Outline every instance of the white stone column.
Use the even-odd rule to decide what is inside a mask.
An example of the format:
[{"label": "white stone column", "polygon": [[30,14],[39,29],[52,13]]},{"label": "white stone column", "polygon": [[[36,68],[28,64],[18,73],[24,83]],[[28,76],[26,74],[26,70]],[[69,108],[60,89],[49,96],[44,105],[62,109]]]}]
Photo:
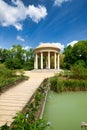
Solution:
[{"label": "white stone column", "polygon": [[48,52],[48,69],[50,69],[50,52]]},{"label": "white stone column", "polygon": [[58,66],[60,65],[59,60],[59,52],[58,55],[58,61],[57,65],[58,71],[60,67]]},{"label": "white stone column", "polygon": [[35,67],[33,68],[38,69],[38,56],[36,52],[35,57],[35,61],[34,65]]},{"label": "white stone column", "polygon": [[34,70],[36,67],[36,53],[34,56]]},{"label": "white stone column", "polygon": [[43,69],[43,52],[41,52],[41,69]]},{"label": "white stone column", "polygon": [[54,69],[56,69],[56,51],[54,54]]}]

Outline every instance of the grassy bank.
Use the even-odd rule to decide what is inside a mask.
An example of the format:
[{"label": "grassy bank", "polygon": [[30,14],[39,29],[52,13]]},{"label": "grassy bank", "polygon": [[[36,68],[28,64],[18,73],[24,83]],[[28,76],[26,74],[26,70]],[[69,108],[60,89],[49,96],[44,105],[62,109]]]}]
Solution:
[{"label": "grassy bank", "polygon": [[61,77],[62,78],[58,77],[54,77],[50,79],[51,86],[51,90],[55,91],[56,92],[70,91],[86,91],[87,89],[87,80],[83,80],[73,79],[64,79]]},{"label": "grassy bank", "polygon": [[28,77],[23,75],[22,71],[19,75],[16,74],[17,72],[13,70],[7,69],[4,65],[0,65],[0,93],[4,88],[8,88],[12,85],[18,83],[16,82],[21,81],[27,79],[28,79]]},{"label": "grassy bank", "polygon": [[69,91],[86,91],[87,89],[87,68],[83,68],[76,66],[75,66],[69,71],[64,71],[63,73],[55,75],[54,77],[50,78],[51,88],[50,86],[51,90],[52,90],[56,92]]}]

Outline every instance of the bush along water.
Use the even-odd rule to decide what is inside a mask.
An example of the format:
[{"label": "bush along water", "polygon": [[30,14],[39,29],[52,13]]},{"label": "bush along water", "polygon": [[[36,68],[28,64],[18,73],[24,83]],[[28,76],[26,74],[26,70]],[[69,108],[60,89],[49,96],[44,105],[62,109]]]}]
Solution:
[{"label": "bush along water", "polygon": [[55,91],[55,92],[70,91],[86,91],[87,89],[87,68],[86,68],[76,65],[77,66],[73,66],[70,71],[65,72],[67,71],[64,72],[66,73],[62,73],[58,75],[58,74],[55,76],[51,78],[50,79],[50,84],[51,84],[50,86],[51,90]]},{"label": "bush along water", "polygon": [[40,116],[41,112],[44,99],[46,95],[46,93],[48,89],[47,82],[47,80],[45,80],[37,90],[34,94],[31,99],[27,104],[26,106],[22,111],[22,112],[17,113],[15,117],[14,116],[14,120],[10,126],[9,126],[6,124],[0,127],[0,130],[43,130],[47,125],[47,121],[46,121],[42,119],[40,119]]},{"label": "bush along water", "polygon": [[87,80],[87,68],[84,67],[80,65],[75,64],[75,66],[74,64],[71,68],[71,74],[72,72],[71,77],[71,78],[78,79],[82,79]]},{"label": "bush along water", "polygon": [[[51,88],[50,86],[51,90],[52,90],[59,93],[59,92],[68,91],[86,91],[87,89],[87,80],[81,80],[75,79],[77,80],[71,79],[63,79],[57,78],[59,79],[52,77],[54,78],[51,78],[50,82],[51,84]],[[55,84],[55,85],[52,84],[56,83]]]}]

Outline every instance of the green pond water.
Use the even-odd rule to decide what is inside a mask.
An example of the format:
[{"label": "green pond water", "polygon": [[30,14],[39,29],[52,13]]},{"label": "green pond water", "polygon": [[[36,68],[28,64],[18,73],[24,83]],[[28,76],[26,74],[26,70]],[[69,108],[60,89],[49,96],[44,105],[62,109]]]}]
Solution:
[{"label": "green pond water", "polygon": [[50,122],[51,124],[51,126],[46,128],[45,130],[82,130],[87,129],[87,128],[82,128],[80,127],[80,123],[83,121],[87,122],[87,92],[67,92],[58,94],[53,92],[49,92],[45,108],[43,118]]}]

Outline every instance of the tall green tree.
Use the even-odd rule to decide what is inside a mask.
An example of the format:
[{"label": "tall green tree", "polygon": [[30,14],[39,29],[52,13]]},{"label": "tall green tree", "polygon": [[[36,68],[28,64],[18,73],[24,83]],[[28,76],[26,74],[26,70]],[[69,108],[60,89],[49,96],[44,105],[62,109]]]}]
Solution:
[{"label": "tall green tree", "polygon": [[26,50],[25,54],[26,52],[25,56],[26,54],[26,61],[30,61],[28,60],[34,58],[34,55],[33,48],[28,49],[30,50]]},{"label": "tall green tree", "polygon": [[72,51],[72,56],[74,63],[78,61],[79,60],[83,60],[86,64],[87,60],[87,40],[83,41],[80,41],[73,46]]},{"label": "tall green tree", "polygon": [[64,49],[64,56],[65,54],[64,61],[64,67],[68,69],[69,69],[72,63],[72,46],[68,45],[70,46],[68,46],[65,48]]},{"label": "tall green tree", "polygon": [[64,59],[65,55],[61,53],[60,54],[60,68],[64,68]]},{"label": "tall green tree", "polygon": [[0,48],[0,59],[1,63],[4,63],[7,58],[9,57],[10,53],[11,52],[7,49],[4,49]]},{"label": "tall green tree", "polygon": [[31,47],[29,50],[25,50],[21,45],[13,45],[11,49],[9,50],[9,54],[8,58],[5,58],[5,63],[6,67],[7,67],[11,69],[22,69],[23,68],[27,70],[30,70],[34,68],[34,55],[33,50]]},{"label": "tall green tree", "polygon": [[25,59],[24,55],[25,53],[25,51],[21,45],[13,45],[11,49],[11,54],[13,55],[13,59],[14,57],[20,59],[21,62],[23,63]]},{"label": "tall green tree", "polygon": [[64,51],[65,56],[64,61],[65,68],[69,69],[70,67],[76,63],[82,65],[86,66],[87,64],[87,40],[83,40],[85,41],[80,41],[76,43],[73,47],[71,46],[70,45],[65,48]]},{"label": "tall green tree", "polygon": [[31,47],[28,51],[27,49],[25,53],[26,57],[25,60],[26,58],[24,65],[24,69],[26,70],[30,70],[34,69],[34,53],[32,48]]},{"label": "tall green tree", "polygon": [[21,69],[24,63],[24,59],[25,61],[24,56],[25,51],[21,45],[13,45],[11,49],[10,50],[10,54],[8,58],[6,58],[5,63],[5,64],[8,68],[15,69]]}]

